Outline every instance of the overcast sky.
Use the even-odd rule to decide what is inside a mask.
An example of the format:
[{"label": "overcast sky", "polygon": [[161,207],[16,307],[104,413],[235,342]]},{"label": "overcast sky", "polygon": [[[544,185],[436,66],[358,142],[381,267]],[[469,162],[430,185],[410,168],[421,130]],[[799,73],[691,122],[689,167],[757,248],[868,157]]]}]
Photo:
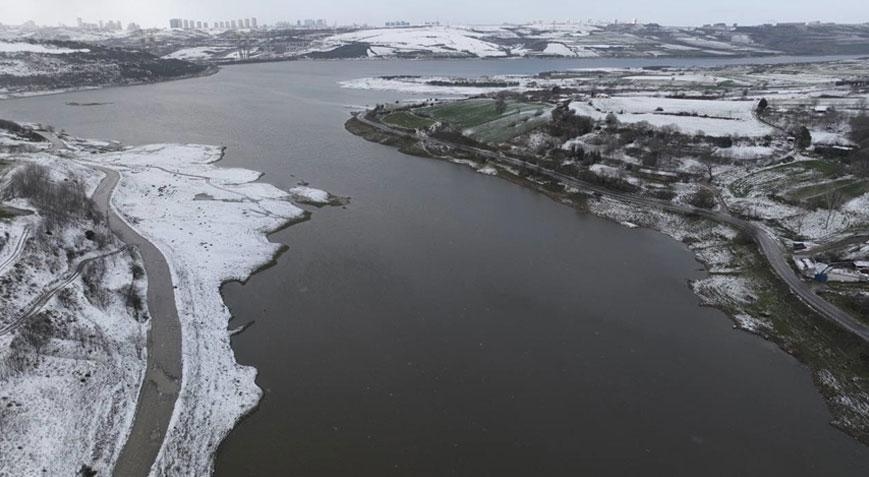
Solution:
[{"label": "overcast sky", "polygon": [[466,23],[489,24],[538,20],[609,20],[655,22],[670,25],[696,25],[715,22],[754,24],[781,21],[810,21],[815,20],[854,23],[869,22],[869,0],[729,0],[711,3],[701,0],[585,0],[336,0],[150,0],[144,1],[122,0],[0,0],[0,23],[17,24],[29,20],[48,25],[74,24],[77,16],[89,21],[106,20],[120,20],[124,23],[137,22],[144,26],[167,26],[169,18],[178,17],[204,21],[256,17],[261,24],[310,18],[324,18],[331,24],[365,23],[379,25],[388,20],[437,21],[444,23]]}]

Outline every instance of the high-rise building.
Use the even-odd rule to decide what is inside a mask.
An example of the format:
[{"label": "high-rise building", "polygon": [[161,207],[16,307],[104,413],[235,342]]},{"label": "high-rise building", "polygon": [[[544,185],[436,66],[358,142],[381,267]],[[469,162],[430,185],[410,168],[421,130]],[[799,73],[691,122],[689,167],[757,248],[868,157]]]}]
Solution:
[{"label": "high-rise building", "polygon": [[170,28],[177,29],[178,29],[182,28],[183,24],[182,20],[177,18],[174,18],[169,20],[170,26]]},{"label": "high-rise building", "polygon": [[198,29],[202,29],[202,21],[197,21],[196,24],[196,28]]},{"label": "high-rise building", "polygon": [[255,29],[257,28],[257,19],[254,17],[252,17],[251,20],[251,27]]},{"label": "high-rise building", "polygon": [[232,29],[236,29],[236,22],[235,20],[231,20],[230,23],[231,24],[230,28]]},{"label": "high-rise building", "polygon": [[245,28],[250,28],[251,26],[250,20],[251,19],[248,18],[244,19],[244,24]]},{"label": "high-rise building", "polygon": [[237,25],[238,23],[238,28],[240,29],[244,28],[244,21],[243,19],[239,19]]},{"label": "high-rise building", "polygon": [[182,28],[185,29],[189,29],[189,21],[185,19],[183,20],[182,21]]}]

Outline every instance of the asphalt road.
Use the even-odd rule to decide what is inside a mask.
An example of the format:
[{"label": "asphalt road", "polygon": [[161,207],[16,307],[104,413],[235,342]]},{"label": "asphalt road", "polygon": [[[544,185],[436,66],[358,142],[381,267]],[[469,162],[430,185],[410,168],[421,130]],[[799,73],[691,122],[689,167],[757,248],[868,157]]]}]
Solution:
[{"label": "asphalt road", "polygon": [[[681,205],[627,193],[616,192],[600,186],[582,181],[555,171],[549,170],[501,153],[453,143],[432,138],[424,138],[425,143],[469,152],[493,161],[530,169],[541,175],[546,176],[582,190],[590,191],[628,203],[657,208],[685,215],[697,215],[724,224],[729,225],[746,233],[753,239],[775,273],[789,288],[791,292],[823,318],[852,333],[865,342],[869,344],[869,326],[817,295],[807,283],[801,279],[791,267],[782,246],[762,228],[754,224],[731,215],[725,211],[721,212]],[[392,128],[382,123],[370,120],[359,114],[355,117],[363,123],[391,135],[395,135],[420,140],[420,136]]]}]

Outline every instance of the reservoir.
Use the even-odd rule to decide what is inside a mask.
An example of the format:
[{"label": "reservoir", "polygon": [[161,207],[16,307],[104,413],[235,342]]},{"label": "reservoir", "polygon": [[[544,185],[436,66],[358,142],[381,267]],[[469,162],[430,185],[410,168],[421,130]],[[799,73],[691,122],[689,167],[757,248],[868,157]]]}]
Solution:
[{"label": "reservoir", "polygon": [[[685,246],[657,232],[626,227],[572,210],[528,189],[443,162],[403,155],[394,149],[366,142],[342,129],[352,108],[423,96],[397,92],[341,89],[339,81],[378,75],[484,75],[537,72],[584,67],[715,64],[724,60],[613,60],[311,61],[231,66],[214,76],[159,84],[11,100],[0,103],[3,118],[51,124],[75,135],[138,144],[171,142],[227,145],[225,164],[264,171],[264,180],[285,189],[302,181],[352,200],[347,207],[314,209],[311,220],[276,233],[270,238],[289,247],[274,266],[241,283],[226,284],[222,293],[235,318],[231,326],[255,323],[232,341],[239,362],[256,367],[264,394],[258,410],[240,422],[218,451],[216,476],[347,476],[808,475],[864,476],[869,468],[869,449],[829,425],[831,418],[807,368],[769,342],[737,330],[721,311],[701,307],[686,283],[705,274]],[[67,102],[104,103],[98,106],[68,106]]]}]

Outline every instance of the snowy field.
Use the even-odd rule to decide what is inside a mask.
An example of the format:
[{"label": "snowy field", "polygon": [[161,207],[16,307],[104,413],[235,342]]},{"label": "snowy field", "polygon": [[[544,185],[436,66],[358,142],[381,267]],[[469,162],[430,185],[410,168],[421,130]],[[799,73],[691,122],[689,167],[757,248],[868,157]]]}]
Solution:
[{"label": "snowy field", "polygon": [[495,44],[479,39],[480,34],[464,28],[439,26],[426,28],[405,28],[362,30],[331,36],[317,46],[317,50],[330,50],[349,43],[365,43],[370,45],[368,56],[394,56],[398,54],[424,51],[436,55],[451,56],[500,57],[507,56],[509,51]]},{"label": "snowy field", "polygon": [[[430,84],[430,82],[439,80],[447,81],[451,78],[442,77],[398,78],[366,77],[339,82],[340,87],[351,89],[362,89],[394,91],[424,95],[429,95],[444,98],[452,98],[497,92],[505,89],[501,87],[449,86]],[[520,91],[523,87],[507,88],[506,89]]]},{"label": "snowy field", "polygon": [[85,53],[91,51],[88,49],[73,49],[54,46],[55,45],[20,42],[12,42],[0,41],[0,53],[28,53],[51,54],[67,54],[80,52]]},{"label": "snowy field", "polygon": [[626,123],[646,122],[655,127],[674,126],[684,133],[692,134],[701,131],[708,135],[717,136],[732,136],[755,137],[773,134],[773,130],[753,117],[752,112],[756,105],[753,101],[707,100],[674,99],[644,96],[626,96],[622,97],[593,98],[587,101],[574,101],[569,106],[578,114],[602,120],[610,113],[615,114],[619,121]]},{"label": "snowy field", "polygon": [[701,37],[691,29],[673,28],[674,38],[666,38],[654,33],[647,35],[641,33],[607,30],[604,25],[572,22],[543,22],[523,25],[485,25],[445,26],[435,25],[366,29],[337,34],[316,40],[309,51],[328,51],[346,45],[368,45],[367,57],[420,56],[474,57],[482,58],[509,57],[592,57],[618,55],[653,57],[675,55],[732,56],[743,54],[774,53],[773,50],[758,47],[747,42],[729,42]]},{"label": "snowy field", "polygon": [[205,47],[191,47],[181,49],[167,55],[162,57],[168,59],[191,60],[206,60],[222,55],[233,48]]}]

